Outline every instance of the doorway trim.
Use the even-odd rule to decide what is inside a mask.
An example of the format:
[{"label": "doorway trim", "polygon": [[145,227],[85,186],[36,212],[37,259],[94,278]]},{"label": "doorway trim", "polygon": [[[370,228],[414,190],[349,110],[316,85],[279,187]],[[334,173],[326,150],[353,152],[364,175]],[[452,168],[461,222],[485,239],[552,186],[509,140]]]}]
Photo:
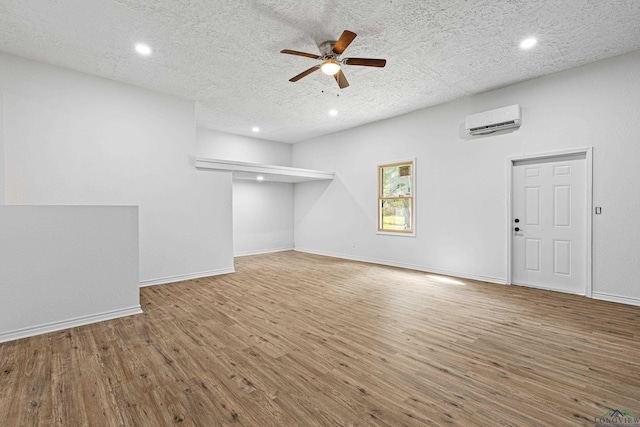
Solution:
[{"label": "doorway trim", "polygon": [[507,187],[506,190],[506,216],[507,220],[506,235],[506,245],[507,249],[506,266],[507,275],[506,280],[507,285],[512,285],[512,228],[513,218],[512,213],[513,191],[513,169],[516,162],[527,160],[540,160],[571,155],[579,155],[584,154],[586,162],[586,216],[586,228],[585,232],[586,244],[586,285],[585,296],[592,298],[592,227],[593,219],[592,215],[593,209],[593,166],[592,147],[570,149],[526,155],[507,157],[506,178]]}]

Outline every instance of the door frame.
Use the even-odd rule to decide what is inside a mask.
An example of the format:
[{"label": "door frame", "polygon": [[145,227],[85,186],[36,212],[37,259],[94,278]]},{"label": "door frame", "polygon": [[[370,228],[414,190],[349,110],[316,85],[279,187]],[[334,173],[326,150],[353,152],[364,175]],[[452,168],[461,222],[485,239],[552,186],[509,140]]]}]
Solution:
[{"label": "door frame", "polygon": [[513,239],[512,233],[513,215],[512,211],[513,195],[513,169],[516,162],[527,160],[541,160],[572,155],[579,155],[584,154],[586,162],[586,181],[585,186],[587,194],[586,207],[586,228],[585,232],[586,244],[586,285],[585,296],[592,298],[592,227],[593,219],[592,215],[593,209],[593,147],[585,147],[572,149],[508,157],[506,171],[507,175],[506,184],[507,182],[506,213],[507,222],[506,233],[506,245],[507,249],[506,266],[507,275],[506,280],[507,285],[512,285],[512,261]]}]

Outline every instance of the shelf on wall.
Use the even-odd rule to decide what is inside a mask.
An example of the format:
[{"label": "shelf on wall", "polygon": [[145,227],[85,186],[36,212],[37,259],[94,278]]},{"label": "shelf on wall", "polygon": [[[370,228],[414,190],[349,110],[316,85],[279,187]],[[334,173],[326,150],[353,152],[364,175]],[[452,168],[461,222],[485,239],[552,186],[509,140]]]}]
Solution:
[{"label": "shelf on wall", "polygon": [[334,177],[334,172],[321,171],[315,170],[272,165],[267,165],[243,162],[205,158],[196,158],[195,164],[196,168],[228,171],[232,171],[234,179],[257,181],[259,176],[263,176],[263,181],[293,183],[323,180],[332,180]]}]

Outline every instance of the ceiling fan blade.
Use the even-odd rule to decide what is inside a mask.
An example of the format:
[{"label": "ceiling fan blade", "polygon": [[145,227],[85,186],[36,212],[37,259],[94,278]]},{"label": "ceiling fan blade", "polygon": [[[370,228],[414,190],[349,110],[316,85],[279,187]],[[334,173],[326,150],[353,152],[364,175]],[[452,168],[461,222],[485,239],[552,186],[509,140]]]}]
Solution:
[{"label": "ceiling fan blade", "polygon": [[280,53],[307,57],[314,59],[321,59],[321,57],[316,54],[309,53],[297,51],[286,49],[280,51]]},{"label": "ceiling fan blade", "polygon": [[354,33],[348,30],[343,31],[343,32],[338,40],[335,44],[332,50],[338,55],[342,54],[344,51],[356,37],[356,33]]},{"label": "ceiling fan blade", "polygon": [[385,67],[386,63],[386,59],[381,59],[359,58],[345,58],[341,61],[345,64],[350,65],[366,66],[373,67]]},{"label": "ceiling fan blade", "polygon": [[335,79],[341,89],[343,89],[349,86],[349,84],[342,70],[339,70],[334,76]]},{"label": "ceiling fan blade", "polygon": [[317,65],[315,66],[310,68],[297,75],[290,79],[288,80],[291,82],[295,82],[317,70],[321,68],[319,67],[321,66]]}]

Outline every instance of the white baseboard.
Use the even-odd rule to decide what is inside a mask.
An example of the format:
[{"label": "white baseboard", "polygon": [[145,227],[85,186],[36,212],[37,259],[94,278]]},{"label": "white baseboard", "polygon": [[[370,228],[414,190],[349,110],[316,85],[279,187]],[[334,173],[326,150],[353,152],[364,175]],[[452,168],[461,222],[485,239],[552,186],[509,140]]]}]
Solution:
[{"label": "white baseboard", "polygon": [[0,343],[29,337],[42,334],[85,325],[142,313],[140,305],[121,309],[60,321],[24,328],[17,330],[5,332],[0,334]]},{"label": "white baseboard", "polygon": [[295,247],[295,251],[350,260],[370,263],[382,265],[402,268],[430,273],[481,281],[499,284],[506,284],[506,279],[488,276],[484,276],[465,273],[463,272],[451,271],[425,266],[396,262],[373,258],[354,256],[336,253],[312,250]]},{"label": "white baseboard", "polygon": [[640,306],[640,298],[628,297],[610,294],[598,292],[592,292],[592,298],[600,300],[625,304],[637,306]]},{"label": "white baseboard", "polygon": [[140,281],[140,287],[143,287],[171,283],[200,278],[205,277],[220,275],[226,274],[235,273],[235,269],[232,267],[228,268],[201,272],[182,275],[171,276],[162,278],[152,279]]},{"label": "white baseboard", "polygon": [[543,286],[532,284],[525,284],[527,285],[516,283],[511,283],[515,286],[518,286],[547,291],[557,292],[562,293],[581,296],[586,296],[584,292],[579,292],[559,289]]},{"label": "white baseboard", "polygon": [[287,251],[291,251],[295,249],[292,247],[288,247],[286,248],[269,249],[263,250],[250,251],[238,252],[234,253],[234,257],[240,257],[245,256],[258,255],[270,253],[282,252]]}]

